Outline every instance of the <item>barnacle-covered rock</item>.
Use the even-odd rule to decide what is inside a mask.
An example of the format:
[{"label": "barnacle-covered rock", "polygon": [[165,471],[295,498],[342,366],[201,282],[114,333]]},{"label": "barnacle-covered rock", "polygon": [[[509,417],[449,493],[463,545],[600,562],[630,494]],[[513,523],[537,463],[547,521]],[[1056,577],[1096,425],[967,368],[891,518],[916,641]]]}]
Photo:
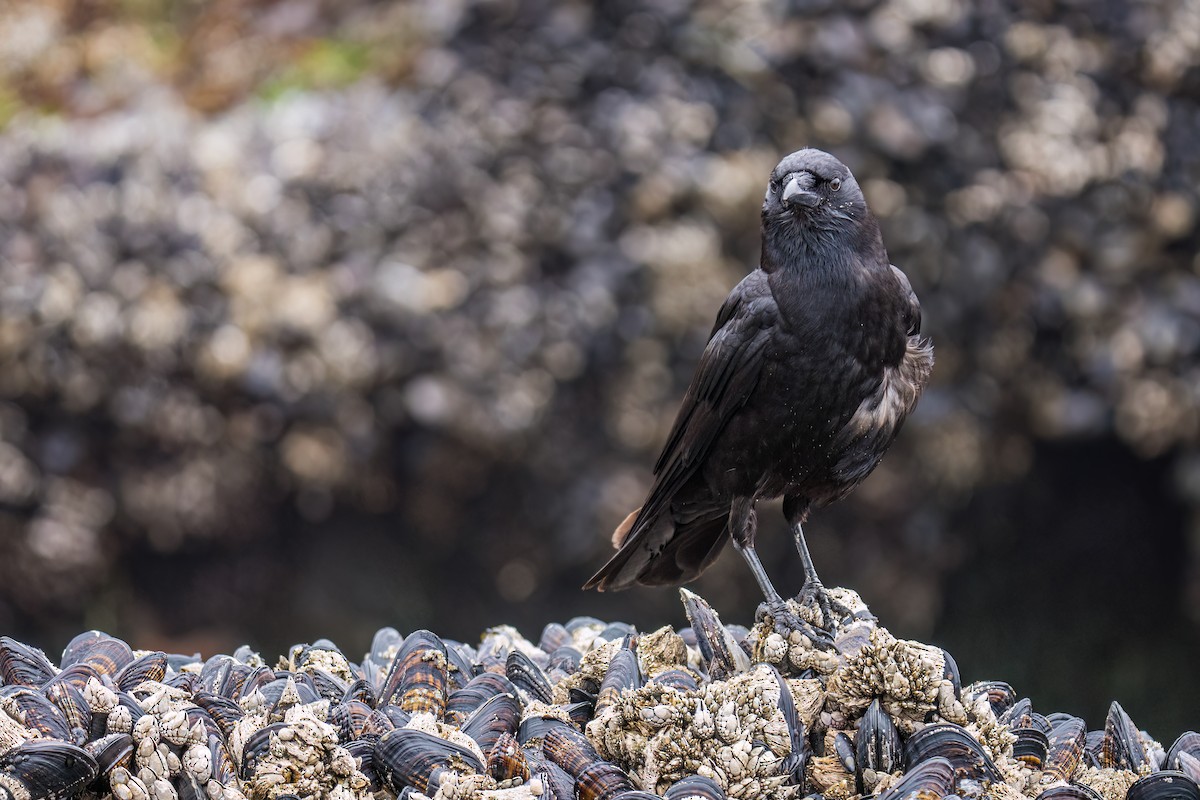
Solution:
[{"label": "barnacle-covered rock", "polygon": [[1130,770],[1102,767],[1088,766],[1078,772],[1073,780],[1096,791],[1105,800],[1124,800],[1129,789],[1140,777],[1137,773]]},{"label": "barnacle-covered rock", "polygon": [[731,798],[791,798],[800,790],[782,771],[785,759],[792,754],[793,725],[803,723],[787,719],[779,701],[783,685],[770,667],[762,664],[748,672],[705,685],[697,695],[686,695],[666,686],[649,684],[629,693],[589,724],[588,734],[602,755],[623,767],[648,790],[661,791],[688,774],[702,774],[715,780]]},{"label": "barnacle-covered rock", "polygon": [[252,800],[264,800],[286,794],[301,796],[335,796],[345,798],[369,798],[368,779],[358,769],[354,759],[346,749],[340,746],[337,728],[325,722],[321,713],[312,704],[291,708],[285,714],[284,722],[270,734],[266,752],[258,756],[254,772],[248,779],[248,794]]},{"label": "barnacle-covered rock", "polygon": [[871,631],[869,641],[856,652],[846,658],[846,663],[829,678],[827,688],[832,705],[854,715],[861,713],[875,698],[879,698],[884,709],[895,718],[902,731],[909,732],[931,712],[936,712],[947,720],[966,723],[966,713],[961,703],[954,698],[952,682],[945,677],[945,659],[940,648],[913,641],[896,639],[886,629],[878,627]]},{"label": "barnacle-covered rock", "polygon": [[[54,670],[9,641],[11,684],[0,686],[0,784],[16,800],[59,800],[109,792],[118,800],[265,800],[309,796],[340,800],[384,800],[396,794],[415,800],[644,800],[663,795],[785,800],[816,793],[827,800],[851,800],[868,795],[911,800],[955,795],[973,800],[1165,800],[1178,790],[1192,800],[1200,738],[1185,733],[1166,751],[1113,704],[1103,729],[1087,734],[1084,721],[1063,713],[1042,715],[1004,683],[987,681],[958,690],[957,668],[940,648],[893,638],[848,591],[838,593],[853,609],[835,621],[830,642],[778,637],[767,617],[749,635],[756,654],[777,638],[792,678],[767,661],[742,663],[734,650],[745,631],[723,625],[697,596],[684,594],[702,630],[677,633],[667,626],[641,636],[629,625],[578,617],[542,635],[550,654],[505,625],[487,631],[478,650],[420,630],[403,640],[392,628],[381,631],[360,665],[349,662],[330,641],[294,646],[273,670],[247,651],[208,659],[136,651],[103,633],[82,637],[68,649],[80,659],[40,687],[28,686],[30,670],[47,674]],[[686,637],[702,634],[710,652],[702,658]],[[85,773],[63,784],[62,775],[83,764]],[[794,657],[813,665],[795,673]],[[448,680],[451,659],[459,677]]]}]

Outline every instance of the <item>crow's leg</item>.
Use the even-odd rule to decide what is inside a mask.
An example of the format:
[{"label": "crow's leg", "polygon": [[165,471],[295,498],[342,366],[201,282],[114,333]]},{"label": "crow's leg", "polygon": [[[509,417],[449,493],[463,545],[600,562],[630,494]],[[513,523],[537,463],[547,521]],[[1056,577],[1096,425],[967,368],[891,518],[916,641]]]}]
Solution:
[{"label": "crow's leg", "polygon": [[804,621],[792,612],[774,587],[757,554],[754,545],[757,523],[753,500],[749,498],[738,498],[733,501],[728,524],[734,547],[744,558],[767,600],[760,608],[758,616],[765,612],[771,616],[777,629],[785,634],[789,630],[799,630],[811,639],[818,647],[827,648],[832,647],[832,640],[827,634]]},{"label": "crow's leg", "polygon": [[[801,558],[806,580],[796,600],[803,604],[811,600],[815,601],[821,613],[821,628],[832,633],[834,626],[834,605],[827,590],[819,579],[802,530],[802,523],[806,517],[808,508],[806,503],[794,497],[788,497],[784,500],[783,511],[791,528],[797,550]],[[836,610],[843,617],[851,611],[839,603]]]}]

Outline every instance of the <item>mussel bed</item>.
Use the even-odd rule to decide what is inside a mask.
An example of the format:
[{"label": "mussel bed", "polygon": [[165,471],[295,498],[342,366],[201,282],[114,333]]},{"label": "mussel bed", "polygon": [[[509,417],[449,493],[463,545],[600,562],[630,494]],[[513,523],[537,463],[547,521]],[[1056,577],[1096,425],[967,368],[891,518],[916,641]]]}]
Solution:
[{"label": "mussel bed", "polygon": [[[989,680],[963,686],[953,659],[939,647],[893,638],[852,590],[831,592],[838,615],[828,640],[764,617],[751,629],[724,624],[702,597],[681,589],[690,627],[646,632],[588,617],[547,625],[536,644],[508,625],[487,630],[476,645],[442,639],[430,631],[378,630],[368,652],[355,663],[328,639],[294,646],[272,665],[248,647],[207,658],[136,650],[115,637],[92,630],[71,640],[56,666],[42,651],[0,636],[0,800],[90,797],[130,800],[255,800],[290,797],[471,800],[685,800],[881,797],[886,800],[947,798],[1200,800],[1200,734],[1188,731],[1166,748],[1134,724],[1116,701],[1100,728],[1068,714],[1038,712],[1007,683]],[[791,610],[804,624],[816,622],[817,609],[792,603]]]}]

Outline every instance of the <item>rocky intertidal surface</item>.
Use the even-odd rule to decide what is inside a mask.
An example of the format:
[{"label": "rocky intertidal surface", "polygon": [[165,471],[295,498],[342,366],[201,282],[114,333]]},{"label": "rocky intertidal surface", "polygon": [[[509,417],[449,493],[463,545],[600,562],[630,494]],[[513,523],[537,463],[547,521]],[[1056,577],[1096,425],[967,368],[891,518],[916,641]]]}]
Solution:
[{"label": "rocky intertidal surface", "polygon": [[[209,658],[132,650],[124,641],[93,630],[69,642],[57,667],[40,650],[0,637],[0,799],[99,797],[127,800],[232,800],[288,797],[594,800],[848,798],[873,795],[890,800],[960,798],[1200,799],[1200,733],[1186,732],[1166,749],[1133,723],[1116,701],[1100,729],[1071,714],[1037,712],[1006,683],[991,680],[963,686],[953,658],[936,646],[896,638],[880,626],[856,593],[837,588],[831,593],[840,614],[827,640],[784,629],[766,615],[751,629],[724,625],[703,598],[682,590],[690,628],[642,633],[628,625],[584,617],[547,625],[536,645],[509,625],[489,629],[476,646],[442,639],[432,632],[381,629],[357,664],[328,639],[294,646],[272,665],[247,647]],[[818,614],[792,603],[792,612],[811,624]]]}]

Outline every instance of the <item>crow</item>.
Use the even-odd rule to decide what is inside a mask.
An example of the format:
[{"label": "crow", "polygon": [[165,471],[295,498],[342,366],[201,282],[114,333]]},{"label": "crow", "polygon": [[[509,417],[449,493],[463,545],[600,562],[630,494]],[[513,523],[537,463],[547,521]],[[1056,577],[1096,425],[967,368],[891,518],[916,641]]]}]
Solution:
[{"label": "crow", "polygon": [[825,632],[833,629],[830,600],[815,571],[801,528],[811,510],[843,498],[872,472],[914,408],[934,365],[932,344],[920,336],[921,308],[905,274],[890,263],[879,228],[853,175],[836,157],[817,149],[803,149],[784,157],[772,172],[761,211],[762,246],[759,266],[735,287],[718,312],[715,325],[654,471],[654,483],[643,505],[619,524],[611,539],[617,552],[585,585],[584,589],[619,590],[635,585],[678,585],[692,580],[714,562],[729,539],[748,564],[766,598],[765,611],[781,623],[812,630],[787,609],[755,552],[756,500],[779,498],[806,573],[800,603],[817,602]]}]

